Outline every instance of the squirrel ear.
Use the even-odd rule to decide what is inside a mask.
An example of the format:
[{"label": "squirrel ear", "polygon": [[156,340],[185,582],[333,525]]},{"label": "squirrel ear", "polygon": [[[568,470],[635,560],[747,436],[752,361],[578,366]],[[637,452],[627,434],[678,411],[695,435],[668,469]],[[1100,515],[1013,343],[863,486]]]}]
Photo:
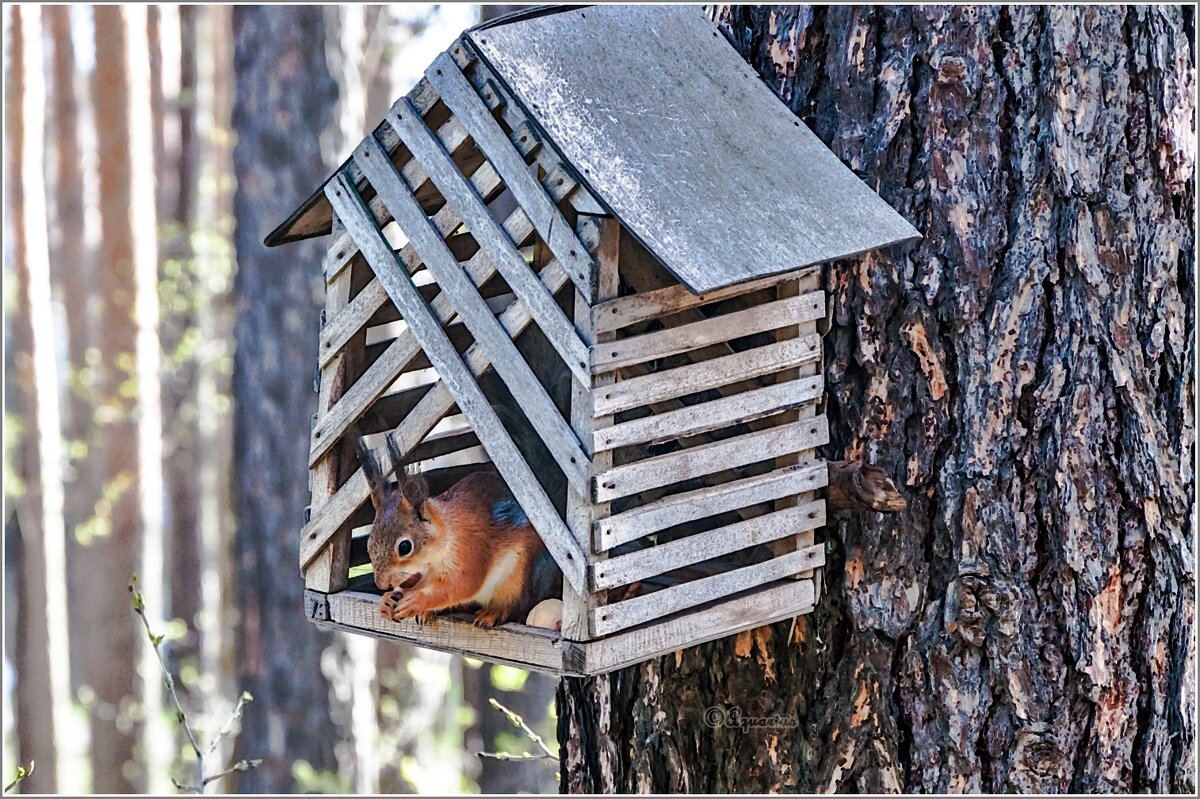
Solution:
[{"label": "squirrel ear", "polygon": [[429,489],[428,484],[424,476],[418,472],[413,474],[406,475],[402,485],[404,496],[417,512],[421,513],[429,498]]},{"label": "squirrel ear", "polygon": [[366,446],[362,437],[358,437],[356,441],[358,455],[363,471],[371,490],[371,499],[373,507],[377,509],[383,504],[384,498],[389,486],[383,476],[381,468],[371,449]]}]

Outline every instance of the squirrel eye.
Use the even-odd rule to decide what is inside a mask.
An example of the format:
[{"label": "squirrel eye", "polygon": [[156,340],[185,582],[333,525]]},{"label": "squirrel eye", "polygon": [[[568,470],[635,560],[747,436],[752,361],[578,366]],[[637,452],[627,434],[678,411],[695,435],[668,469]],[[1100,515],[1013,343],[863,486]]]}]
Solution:
[{"label": "squirrel eye", "polygon": [[408,556],[413,551],[413,545],[411,540],[403,539],[397,543],[397,552],[402,557]]}]

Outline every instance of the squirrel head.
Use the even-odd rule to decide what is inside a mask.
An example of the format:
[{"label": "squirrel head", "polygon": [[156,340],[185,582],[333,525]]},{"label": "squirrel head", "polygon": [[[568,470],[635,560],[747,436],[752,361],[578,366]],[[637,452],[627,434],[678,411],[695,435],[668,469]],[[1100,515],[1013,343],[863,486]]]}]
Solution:
[{"label": "squirrel head", "polygon": [[376,512],[367,545],[377,587],[385,591],[400,587],[413,577],[428,572],[428,565],[436,561],[436,542],[440,539],[443,528],[442,512],[437,500],[429,498],[428,484],[420,472],[410,473],[390,434],[387,438],[388,453],[397,482],[393,484],[387,478],[371,450],[359,438],[358,443],[359,458],[371,490],[371,500]]}]

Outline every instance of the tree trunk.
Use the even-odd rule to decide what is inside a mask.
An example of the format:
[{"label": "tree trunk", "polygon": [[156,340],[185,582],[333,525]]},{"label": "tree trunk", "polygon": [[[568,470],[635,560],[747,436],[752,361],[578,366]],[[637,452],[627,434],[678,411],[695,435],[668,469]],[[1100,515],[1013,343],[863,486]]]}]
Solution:
[{"label": "tree trunk", "polygon": [[99,284],[103,299],[96,383],[97,429],[90,465],[105,483],[83,569],[94,583],[78,587],[89,597],[79,610],[85,630],[89,685],[96,695],[91,712],[93,779],[95,792],[127,792],[145,787],[147,762],[161,782],[161,735],[151,733],[146,749],[135,758],[135,744],[147,718],[153,731],[161,709],[161,682],[156,675],[158,667],[133,614],[126,586],[131,575],[138,574],[152,625],[160,628],[164,586],[162,562],[159,375],[156,218],[152,164],[144,155],[152,151],[146,14],[141,7],[98,6],[94,9],[96,65],[93,76],[98,151],[101,230]]},{"label": "tree trunk", "polygon": [[63,514],[61,425],[55,337],[51,304],[44,163],[44,94],[42,28],[38,7],[13,7],[9,31],[6,164],[9,226],[19,297],[10,339],[21,406],[19,412],[21,448],[18,472],[25,489],[17,504],[20,555],[17,592],[16,687],[17,757],[26,766],[31,759],[42,765],[29,778],[25,791],[53,793],[63,784],[60,776],[70,701],[69,658],[67,632],[65,537]]},{"label": "tree trunk", "polygon": [[[825,569],[826,592],[813,615],[756,630],[596,679],[563,681],[559,696],[564,791],[658,791],[1193,792],[1194,657],[1193,388],[1194,129],[1193,12],[1179,7],[721,7],[716,18],[747,60],[834,152],[924,233],[923,241],[827,267],[832,319],[825,341],[830,457],[865,458],[891,474],[908,506],[895,516],[857,514],[820,532],[833,548]],[[705,725],[710,705],[776,720],[768,727]]]},{"label": "tree trunk", "polygon": [[236,556],[241,687],[266,700],[247,711],[239,746],[245,756],[264,758],[261,767],[239,775],[238,791],[283,793],[293,791],[293,762],[303,760],[319,772],[335,769],[335,731],[330,714],[329,688],[322,676],[321,655],[330,638],[306,620],[302,611],[303,582],[297,577],[297,536],[308,500],[306,461],[315,396],[312,392],[322,291],[320,244],[311,242],[268,251],[262,237],[334,168],[323,161],[319,138],[330,126],[338,92],[326,65],[323,14],[321,7],[237,7],[233,9],[236,85],[233,124],[237,137],[234,150],[237,271],[233,288],[238,309],[233,384],[235,403],[234,508],[238,521]]}]

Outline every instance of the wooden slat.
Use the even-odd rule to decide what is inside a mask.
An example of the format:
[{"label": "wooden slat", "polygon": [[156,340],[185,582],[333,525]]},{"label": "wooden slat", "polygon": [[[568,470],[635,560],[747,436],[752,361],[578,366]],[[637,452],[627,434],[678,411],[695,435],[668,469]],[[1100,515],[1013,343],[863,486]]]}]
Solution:
[{"label": "wooden slat", "polygon": [[596,501],[609,501],[615,498],[776,457],[783,454],[799,452],[825,444],[828,440],[828,426],[825,416],[799,423],[766,429],[618,466],[595,479]]},{"label": "wooden slat", "polygon": [[[345,178],[341,177],[329,185],[329,197],[337,214],[353,234],[365,256],[436,368],[441,379],[474,429],[503,478],[563,571],[565,579],[577,590],[584,590],[584,554],[540,485],[436,319],[423,301],[407,273],[397,262],[393,251],[367,214],[364,203]],[[411,195],[395,191],[398,197],[389,197],[387,184],[374,183],[394,213],[399,210],[405,218],[419,214],[422,225],[400,222],[412,236],[436,237]],[[453,282],[445,279],[448,275],[434,273],[444,290],[453,291]],[[497,326],[497,333],[511,347],[507,334]],[[450,257],[440,239],[435,239],[446,259]],[[451,266],[465,280],[457,263],[452,261]],[[494,323],[496,318],[486,311],[486,317]]]},{"label": "wooden slat", "polygon": [[[400,375],[420,347],[410,331],[406,331],[390,343],[383,354],[355,384],[330,415],[314,428],[310,450],[310,462],[321,455]],[[482,286],[494,273],[494,265],[482,253],[478,253],[463,266],[476,286]],[[532,233],[532,225],[519,209],[511,213],[503,226],[514,239],[519,240]],[[456,316],[456,311],[448,296],[440,294],[428,305],[444,324]],[[565,281],[565,274],[555,260],[550,272],[543,271],[540,278],[552,293],[561,288],[560,275]],[[525,316],[518,333],[528,324],[527,311],[521,310]],[[555,186],[565,192],[571,189]]]},{"label": "wooden slat", "polygon": [[777,301],[731,313],[625,339],[602,346],[594,346],[591,351],[592,371],[601,372],[727,341],[731,339],[819,318],[825,314],[824,292],[813,292],[804,296]]},{"label": "wooden slat", "polygon": [[805,550],[795,551],[763,562],[681,584],[605,606],[594,611],[592,627],[599,636],[607,635],[618,630],[655,619],[683,609],[721,598],[733,593],[787,577],[801,571],[818,567],[824,564],[824,545],[816,545]]},{"label": "wooden slat", "polygon": [[[523,303],[527,305],[539,327],[572,372],[582,381],[588,373],[587,348],[573,325],[518,251],[517,245],[496,221],[465,177],[461,174],[420,117],[405,99],[389,112],[388,118],[414,156],[424,162],[432,180],[463,220],[480,246],[480,252],[491,261]],[[405,185],[387,158],[377,158],[382,185],[376,184],[376,188],[395,217],[398,211],[389,200],[385,189]],[[509,145],[510,153],[521,163],[523,175],[536,184],[538,180],[530,175],[523,161]],[[358,149],[365,159],[371,150],[371,139]],[[406,233],[414,236],[407,225],[397,218]],[[560,262],[570,277],[571,268],[560,258]],[[586,256],[581,243],[576,251]],[[529,218],[529,210],[521,206],[523,212]],[[449,288],[438,278],[445,291]],[[373,149],[383,153],[376,143]],[[419,218],[427,221],[423,211]],[[389,181],[388,173],[396,176]],[[434,257],[425,251],[426,258]]]},{"label": "wooden slat", "polygon": [[473,626],[471,615],[460,613],[437,615],[433,623],[418,625],[413,620],[394,621],[382,618],[378,610],[379,596],[365,592],[343,591],[326,598],[331,619],[325,624],[387,640],[412,644],[438,650],[558,675],[563,672],[563,649],[560,635],[554,631],[511,623],[487,630]]},{"label": "wooden slat", "polygon": [[[369,488],[361,469],[358,469],[330,501],[316,511],[302,532],[301,567],[307,562],[307,558],[364,505],[369,497]],[[408,454],[456,403],[443,381],[438,380],[391,433],[402,453]],[[514,303],[498,317],[502,326],[511,338],[515,338],[531,322],[527,309],[520,303]],[[556,260],[552,262],[539,273],[551,292],[556,292],[570,281]],[[474,376],[481,376],[490,366],[487,356],[476,343],[468,349],[463,359]],[[585,246],[596,247],[596,242],[588,238],[585,230]]]},{"label": "wooden slat", "polygon": [[[475,287],[446,247],[378,144],[368,138],[355,152],[355,157],[362,160],[364,171],[403,229],[421,252],[426,265],[454,307],[505,383],[520,403],[524,413],[543,440],[570,483],[583,493],[586,489],[586,456],[580,443],[513,342],[509,338]],[[525,275],[535,282],[553,307],[555,314],[565,321],[553,298],[518,253],[513,250]],[[480,238],[481,232],[472,226],[472,232],[481,243],[481,256],[489,249]],[[415,147],[408,131],[401,131],[402,138],[410,148]],[[377,268],[376,273],[387,288],[387,281]],[[437,174],[437,167],[430,165],[431,173]],[[534,307],[526,304],[537,320]],[[418,332],[417,339],[425,341]],[[415,155],[421,152],[418,144]]]},{"label": "wooden slat", "polygon": [[597,521],[595,528],[596,546],[604,551],[670,527],[704,517],[711,516],[819,488],[827,483],[828,473],[824,461],[803,464],[735,481],[668,496],[651,503]]},{"label": "wooden slat", "polygon": [[693,293],[680,283],[648,292],[641,292],[600,303],[593,308],[593,323],[597,331],[609,332],[638,323],[667,316],[681,311],[760,290],[784,280],[792,279],[814,269],[810,267],[796,272],[754,280],[698,295]]},{"label": "wooden slat", "polygon": [[[592,260],[562,214],[546,194],[522,158],[514,149],[502,129],[449,54],[442,52],[425,72],[426,78],[438,92],[446,105],[464,125],[477,145],[504,180],[506,186],[532,221],[540,236],[563,266],[583,296],[591,296]],[[413,119],[421,119],[414,111]],[[443,187],[443,194],[450,199]]]},{"label": "wooden slat", "polygon": [[[590,323],[590,307],[597,297],[605,298],[615,296],[619,290],[619,249],[621,230],[620,222],[610,217],[596,217],[583,215],[576,221],[582,231],[598,229],[596,255],[596,276],[587,282],[596,288],[594,296],[574,292],[575,316],[581,323],[583,333],[589,344],[614,338],[612,333],[593,336]],[[588,447],[591,458],[589,475],[607,471],[613,464],[612,451],[593,452],[590,446],[593,432],[612,424],[612,416],[596,417],[594,413],[594,396],[615,379],[615,373],[595,376],[588,374],[586,380],[573,379],[571,389],[571,421],[573,428]],[[589,492],[568,491],[567,500],[567,521],[580,544],[589,554],[589,563],[600,557],[591,551],[591,531],[595,522],[610,513],[609,503],[592,502]],[[593,592],[577,593],[569,589],[564,590],[562,628],[564,636],[576,640],[586,640],[592,637],[588,628],[592,612],[603,603],[602,598]]]},{"label": "wooden slat", "polygon": [[[342,530],[330,540],[304,572],[306,588],[328,593],[344,588],[348,579],[350,546],[349,530]],[[361,348],[366,336],[358,335],[350,340],[358,346],[321,365],[318,395],[318,418],[327,413],[336,404],[362,368],[364,354]],[[310,477],[311,487],[310,508],[319,508],[337,492],[341,478],[354,467],[347,464],[342,452],[331,450],[312,466]],[[348,304],[355,271],[366,271],[367,265],[360,261],[350,269],[340,271],[326,284],[325,316],[335,315]],[[335,220],[333,227],[336,234],[341,225]]]},{"label": "wooden slat", "polygon": [[591,675],[597,675],[675,651],[812,611],[817,598],[814,580],[800,580],[773,584],[754,589],[706,608],[693,610],[664,621],[619,633],[581,645],[585,653],[585,661],[580,669]]},{"label": "wooden slat", "polygon": [[816,335],[806,337],[767,345],[659,372],[624,379],[597,393],[596,401],[597,413],[614,413],[762,376],[820,358],[820,338]]},{"label": "wooden slat", "polygon": [[658,544],[628,554],[613,556],[590,566],[591,585],[594,590],[607,589],[697,563],[818,527],[825,523],[824,500],[817,500],[806,504],[768,514],[676,540]]},{"label": "wooden slat", "polygon": [[710,401],[686,406],[676,410],[637,419],[597,430],[593,436],[595,450],[606,450],[633,444],[658,442],[721,429],[734,424],[764,417],[814,400],[822,396],[823,378],[818,376],[773,385]]},{"label": "wooden slat", "polygon": [[[386,301],[386,291],[374,280],[355,298],[350,307],[329,322],[322,332],[319,352],[323,362],[337,352],[353,332],[367,322]],[[489,200],[503,188],[500,178],[490,164],[485,163],[471,175],[470,182],[481,197]],[[444,205],[432,218],[435,227],[443,237],[449,236],[462,222],[455,209]],[[532,153],[540,143],[527,124],[513,131],[511,143],[523,156]],[[402,248],[400,257],[412,275],[421,265],[420,256],[410,244]],[[409,176],[408,166],[420,163],[415,158],[400,172],[410,186],[417,185]],[[436,135],[449,152],[452,141],[443,138],[443,132],[451,123],[447,123]],[[420,178],[427,179],[424,167],[420,167]],[[357,253],[357,246],[352,243],[347,249]],[[383,198],[377,198],[382,207]],[[461,131],[461,124],[455,128]]]}]

